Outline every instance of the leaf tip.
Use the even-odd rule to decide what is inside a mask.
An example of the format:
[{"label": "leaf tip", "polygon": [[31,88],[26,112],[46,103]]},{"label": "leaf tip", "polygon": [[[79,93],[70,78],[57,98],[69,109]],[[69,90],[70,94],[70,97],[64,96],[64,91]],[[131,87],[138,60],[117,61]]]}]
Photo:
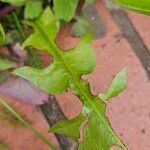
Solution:
[{"label": "leaf tip", "polygon": [[98,94],[98,95],[100,98],[101,99],[104,101],[106,101],[118,95],[124,90],[127,88],[127,80],[126,82],[127,74],[127,68],[123,68],[115,77],[110,86],[108,90],[105,94],[101,93]]}]

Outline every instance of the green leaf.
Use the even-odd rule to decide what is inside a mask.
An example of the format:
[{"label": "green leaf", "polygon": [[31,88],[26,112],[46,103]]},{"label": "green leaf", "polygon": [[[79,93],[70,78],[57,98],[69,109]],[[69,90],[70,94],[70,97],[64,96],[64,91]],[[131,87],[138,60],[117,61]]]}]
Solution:
[{"label": "green leaf", "polygon": [[[14,71],[13,73],[26,79],[30,81],[42,90],[46,91],[49,93],[53,94],[57,94],[63,92],[69,85],[69,81],[70,77],[69,75],[63,67],[60,61],[54,59],[54,63],[47,68],[43,69],[37,69],[29,67],[26,67],[20,68]],[[93,71],[95,66],[95,58],[92,47],[91,42],[91,34],[88,34],[81,40],[76,48],[63,53],[64,57],[66,60],[66,62],[70,69],[71,67],[74,72],[74,75],[80,76],[82,74],[87,74]],[[86,57],[84,53],[86,49]]]},{"label": "green leaf", "polygon": [[24,15],[25,15],[25,19],[34,19],[38,17],[39,17],[40,13],[41,15],[42,9],[42,3],[39,1],[27,1],[26,4]]},{"label": "green leaf", "polygon": [[90,73],[94,70],[95,64],[95,57],[93,51],[91,40],[93,35],[90,33],[83,37],[77,46],[77,47],[67,51],[65,51],[59,48],[54,41],[56,36],[56,29],[54,32],[50,31],[49,26],[53,24],[55,26],[57,21],[51,21],[45,20],[46,24],[44,24],[44,19],[40,19],[33,21],[32,24],[35,30],[34,37],[34,41],[30,36],[25,45],[31,45],[37,48],[41,48],[49,53],[53,58],[53,63],[49,67],[42,70],[30,68],[29,67],[16,69],[13,73],[26,79],[30,81],[41,89],[48,91],[50,93],[59,93],[63,91],[68,87],[72,90],[73,94],[77,96],[81,100],[83,104],[83,110],[81,114],[76,118],[72,120],[60,122],[60,123],[51,128],[51,131],[63,134],[71,137],[75,140],[79,141],[79,150],[87,149],[94,150],[109,150],[111,146],[116,145],[120,146],[124,150],[126,150],[126,148],[122,142],[113,131],[105,114],[106,110],[106,104],[98,97],[91,94],[89,83],[81,78],[82,75]]},{"label": "green leaf", "polygon": [[73,18],[78,2],[78,0],[54,0],[54,10],[55,14],[58,19],[62,19],[68,22]]},{"label": "green leaf", "polygon": [[[44,34],[44,36],[50,36],[48,37],[51,41],[55,41],[54,40],[58,32],[59,28],[59,23],[54,16],[51,10],[49,9],[51,8],[46,8],[43,13],[39,20],[39,23],[42,24],[42,28],[46,31],[47,31],[47,35]],[[30,36],[23,44],[23,47],[32,46],[36,48],[41,50],[43,49],[47,51],[49,53],[51,53],[51,49],[49,49],[49,42],[45,41],[43,37],[41,36],[39,27],[38,22],[36,26],[34,25],[32,21],[28,21],[27,23],[35,28],[35,33]],[[54,45],[54,42],[53,43]]]},{"label": "green leaf", "polygon": [[4,43],[5,41],[5,35],[4,30],[0,22],[0,45]]},{"label": "green leaf", "polygon": [[80,115],[77,117],[73,119],[69,120],[60,121],[60,122],[52,126],[49,131],[52,132],[65,135],[70,137],[76,141],[78,140],[80,136],[79,134],[79,130],[80,126],[83,121],[85,117],[81,114],[82,115]]},{"label": "green leaf", "polygon": [[67,89],[68,83],[68,76],[66,72],[62,67],[60,63],[57,61],[54,62],[54,63],[47,68],[43,69],[39,69],[28,67],[23,67],[14,71],[13,73],[21,77],[30,81],[42,90],[43,90],[49,93],[53,94],[57,94],[62,92]]},{"label": "green leaf", "polygon": [[110,99],[111,98],[115,97],[116,96],[122,92],[122,91],[126,89],[127,85],[126,80],[126,72],[127,72],[125,68],[121,70],[116,76],[110,86],[106,94],[104,94],[100,93],[99,96],[101,99],[105,101]]},{"label": "green leaf", "polygon": [[88,107],[91,111],[91,114],[88,119],[88,123],[84,126],[83,131],[83,135],[84,135],[82,140],[79,144],[78,150],[110,150],[110,149],[113,145],[117,145],[118,146],[123,150],[127,150],[127,149],[120,139],[118,137],[114,132],[110,126],[110,124],[107,117],[105,115],[105,107],[106,107],[100,100],[100,99],[95,97],[95,98],[91,99],[93,100],[92,106],[85,105],[84,107]]},{"label": "green leaf", "polygon": [[90,31],[92,31],[91,27],[88,21],[84,19],[78,19],[77,21],[73,26],[71,30],[71,34],[77,37],[81,37],[85,35]]},{"label": "green leaf", "polygon": [[10,3],[14,5],[24,5],[27,0],[0,0],[3,2]]},{"label": "green leaf", "polygon": [[94,3],[95,0],[86,0],[86,2],[90,4]]},{"label": "green leaf", "polygon": [[[101,102],[99,98],[93,96],[91,99],[93,102],[91,106],[86,102],[85,101],[84,108],[86,110],[88,110],[86,114],[87,114],[85,118],[85,111],[81,111],[83,112],[77,118],[70,120],[66,121],[62,121],[54,125],[50,130],[52,132],[61,134],[66,135],[72,138],[76,141],[78,142],[79,146],[78,145],[78,150],[110,150],[111,146],[116,145],[123,149],[123,150],[127,150],[127,149],[120,139],[118,137],[110,126],[110,124],[107,117],[105,115],[105,104],[102,102]],[[81,118],[79,117],[82,116]]]},{"label": "green leaf", "polygon": [[16,66],[14,63],[9,61],[5,59],[6,60],[0,59],[0,71],[2,71],[7,70],[11,68],[15,68]]},{"label": "green leaf", "polygon": [[64,60],[65,59],[67,64],[69,64],[69,66],[74,72],[75,73],[80,75],[84,74],[88,74],[92,72],[94,70],[95,66],[95,56],[93,51],[92,42],[91,44],[92,38],[92,34],[90,33],[86,35],[81,39],[81,40],[77,46],[77,47],[73,49],[68,51],[64,56]]},{"label": "green leaf", "polygon": [[150,15],[150,0],[113,0],[114,2],[125,8],[133,10],[144,14]]}]

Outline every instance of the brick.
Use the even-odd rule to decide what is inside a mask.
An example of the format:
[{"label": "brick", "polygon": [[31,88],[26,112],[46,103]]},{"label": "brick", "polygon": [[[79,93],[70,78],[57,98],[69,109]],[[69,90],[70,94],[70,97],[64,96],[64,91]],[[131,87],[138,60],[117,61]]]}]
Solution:
[{"label": "brick", "polygon": [[150,32],[149,28],[150,22],[150,16],[145,16],[147,15],[140,14],[130,11],[128,11],[128,16],[130,20],[133,24],[135,28],[141,37],[148,48],[150,52],[150,41],[149,43],[150,39]]}]

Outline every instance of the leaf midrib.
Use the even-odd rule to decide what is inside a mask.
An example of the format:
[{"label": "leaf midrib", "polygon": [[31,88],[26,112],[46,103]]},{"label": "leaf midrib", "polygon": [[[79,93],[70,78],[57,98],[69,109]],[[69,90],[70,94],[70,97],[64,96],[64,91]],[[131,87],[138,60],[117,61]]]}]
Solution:
[{"label": "leaf midrib", "polygon": [[[62,55],[59,51],[59,50],[63,51],[52,44],[54,43],[51,43],[51,41],[48,36],[42,28],[41,26],[42,26],[40,22],[41,21],[36,20],[34,23],[36,27],[45,40],[49,46],[50,49],[52,49],[52,51],[50,51],[50,53],[53,52],[51,55],[53,56],[62,63],[64,67],[73,80],[74,81],[73,83],[78,90],[81,94],[82,95],[86,98],[87,101],[85,101],[89,103],[88,104],[92,110],[94,110],[99,117],[102,121],[103,125],[104,123],[106,127],[107,125],[107,129],[116,137],[118,141],[121,145],[120,146],[124,147],[123,143],[119,139],[116,134],[112,131],[111,127],[107,124],[107,121],[103,118],[103,114],[102,116],[97,109],[94,103],[93,102],[92,100],[91,102],[91,97],[89,96],[88,95],[80,83],[79,79],[77,78],[76,77],[69,67],[68,66],[66,62],[62,56]],[[92,94],[91,95],[93,98],[93,100],[95,100],[94,98]]]}]

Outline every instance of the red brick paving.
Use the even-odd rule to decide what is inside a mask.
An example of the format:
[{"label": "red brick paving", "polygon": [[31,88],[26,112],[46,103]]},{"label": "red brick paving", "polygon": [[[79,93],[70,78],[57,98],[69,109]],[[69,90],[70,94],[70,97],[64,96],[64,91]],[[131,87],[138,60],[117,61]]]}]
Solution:
[{"label": "red brick paving", "polygon": [[128,16],[131,21],[134,25],[136,29],[142,38],[144,42],[150,51],[150,31],[149,27],[150,23],[150,16],[148,16],[140,14],[137,15],[137,13],[129,11],[128,12]]},{"label": "red brick paving", "polygon": [[[107,33],[105,37],[101,39],[93,41],[94,48],[96,55],[96,68],[94,72],[90,75],[84,77],[90,82],[93,94],[106,91],[115,74],[117,74],[123,67],[127,67],[128,71],[128,89],[117,97],[112,99],[108,104],[107,111],[107,115],[110,119],[112,126],[117,133],[123,140],[130,150],[149,150],[150,144],[149,140],[150,136],[150,83],[142,66],[140,62],[132,49],[126,39],[121,36],[121,32],[117,25],[116,25],[108,11],[103,4],[99,1],[95,2],[95,6],[101,15],[105,24],[107,29]],[[17,129],[12,130],[12,128],[8,129],[3,128],[0,132],[0,135],[7,139],[8,143],[12,143],[12,149],[18,150],[22,149],[34,150],[32,149],[43,150],[47,150],[47,146],[39,140],[35,140],[34,136],[30,133],[23,129],[21,131]],[[48,126],[40,111],[38,111],[31,106],[16,103],[15,105],[19,110],[27,115],[31,119],[36,127],[44,133],[53,143],[58,144],[54,136],[47,134]],[[70,92],[66,92],[57,96],[56,97],[64,113],[68,118],[72,118],[79,114],[82,108],[81,104],[77,98],[73,96]],[[128,15],[146,45],[150,50],[150,45],[149,41],[150,37],[150,32],[149,28],[150,24],[150,17],[144,16],[133,12],[129,12]],[[65,49],[68,49],[75,46],[79,40],[79,39],[70,36],[68,30],[70,30],[70,26],[66,26],[60,33],[57,39],[60,46]],[[14,138],[14,131],[16,135]]]}]

